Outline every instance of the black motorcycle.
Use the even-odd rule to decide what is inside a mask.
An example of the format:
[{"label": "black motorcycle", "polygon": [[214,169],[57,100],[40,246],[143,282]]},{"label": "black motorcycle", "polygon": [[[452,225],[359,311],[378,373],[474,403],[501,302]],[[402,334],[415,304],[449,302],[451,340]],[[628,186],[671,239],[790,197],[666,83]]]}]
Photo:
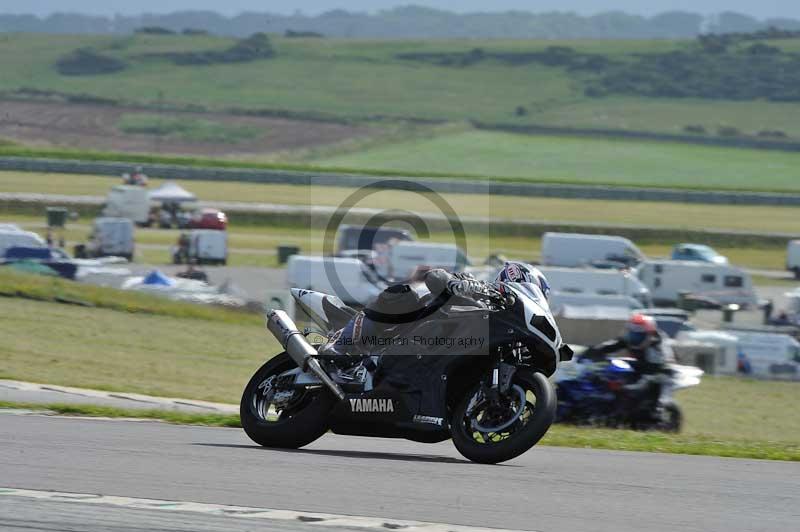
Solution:
[{"label": "black motorcycle", "polygon": [[[562,341],[558,327],[538,286],[525,283],[508,283],[505,297],[490,294],[469,300],[454,297],[440,304],[426,306],[424,318],[383,326],[377,334],[360,336],[370,346],[356,355],[323,355],[307,339],[311,331],[300,332],[288,315],[279,309],[268,312],[267,327],[286,350],[267,361],[252,377],[243,394],[240,411],[242,427],[253,441],[266,447],[299,448],[312,442],[330,430],[337,434],[402,438],[431,444],[452,438],[457,450],[468,459],[482,463],[496,463],[515,458],[534,446],[545,434],[556,416],[556,393],[549,378],[563,361],[572,358],[572,351]],[[329,339],[347,325],[364,318],[334,296],[307,290],[291,289],[297,306],[315,322]]]}]

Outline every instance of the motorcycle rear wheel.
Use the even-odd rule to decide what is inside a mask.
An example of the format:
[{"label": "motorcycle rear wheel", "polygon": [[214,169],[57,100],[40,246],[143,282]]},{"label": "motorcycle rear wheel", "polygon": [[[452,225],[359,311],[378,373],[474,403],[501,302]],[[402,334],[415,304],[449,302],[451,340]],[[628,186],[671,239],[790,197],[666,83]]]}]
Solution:
[{"label": "motorcycle rear wheel", "polygon": [[243,429],[254,442],[265,447],[284,448],[300,448],[314,441],[327,432],[329,425],[329,416],[336,400],[328,390],[321,388],[295,391],[284,407],[279,409],[267,399],[267,389],[278,375],[297,366],[286,352],[277,355],[263,365],[253,376],[244,391],[240,405],[240,418]]},{"label": "motorcycle rear wheel", "polygon": [[[468,414],[468,408],[481,389],[478,385],[462,398],[455,409],[451,421],[452,438],[456,448],[466,458],[477,463],[492,464],[503,462],[519,456],[535,445],[545,434],[555,419],[557,403],[556,395],[553,385],[542,373],[521,369],[513,376],[508,405],[509,414],[517,419],[509,426],[504,426],[496,432],[483,432],[490,407],[473,406],[474,410]],[[513,395],[519,389],[524,391],[525,403],[520,411],[515,409],[520,406]]]}]

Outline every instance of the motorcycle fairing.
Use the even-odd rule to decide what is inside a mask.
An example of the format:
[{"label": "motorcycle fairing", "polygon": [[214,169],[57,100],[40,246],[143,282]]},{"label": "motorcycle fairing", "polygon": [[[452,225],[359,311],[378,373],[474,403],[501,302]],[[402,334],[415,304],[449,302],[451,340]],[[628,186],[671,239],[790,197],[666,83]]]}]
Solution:
[{"label": "motorcycle fairing", "polygon": [[547,299],[543,294],[540,287],[533,283],[506,283],[506,287],[517,295],[517,302],[522,301],[526,329],[537,338],[538,356],[546,355],[541,351],[545,348],[548,355],[552,355],[553,369],[548,375],[549,376],[556,371],[561,360],[561,349],[564,344],[560,331],[551,310]]}]

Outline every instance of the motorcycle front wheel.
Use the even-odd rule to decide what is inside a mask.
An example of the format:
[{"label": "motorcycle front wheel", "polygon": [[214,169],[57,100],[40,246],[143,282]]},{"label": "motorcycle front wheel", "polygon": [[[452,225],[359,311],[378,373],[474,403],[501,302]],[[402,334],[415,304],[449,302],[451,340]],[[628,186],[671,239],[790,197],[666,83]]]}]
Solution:
[{"label": "motorcycle front wheel", "polygon": [[545,434],[555,419],[557,403],[556,394],[552,384],[543,374],[523,369],[515,373],[510,388],[506,394],[493,400],[485,396],[480,386],[476,386],[461,399],[454,411],[451,422],[452,439],[457,449],[465,458],[478,463],[493,464],[506,461],[521,455],[535,445]]},{"label": "motorcycle front wheel", "polygon": [[265,447],[288,448],[299,448],[309,444],[323,435],[329,429],[329,415],[336,400],[329,391],[321,387],[310,389],[282,389],[278,377],[279,375],[297,366],[287,353],[280,353],[264,364],[253,376],[244,391],[240,405],[240,418],[242,426],[248,436],[255,442]]}]

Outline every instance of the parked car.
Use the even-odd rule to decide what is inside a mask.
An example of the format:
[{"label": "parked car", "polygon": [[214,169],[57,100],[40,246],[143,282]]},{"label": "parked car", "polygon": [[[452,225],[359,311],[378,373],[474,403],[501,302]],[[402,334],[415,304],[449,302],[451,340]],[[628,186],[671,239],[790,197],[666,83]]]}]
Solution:
[{"label": "parked car", "polygon": [[56,248],[15,246],[6,249],[1,262],[7,264],[11,264],[21,262],[34,262],[42,264],[53,270],[60,276],[67,279],[74,280],[77,274],[78,266],[66,253]]},{"label": "parked car", "polygon": [[645,256],[631,240],[619,236],[548,232],[544,234],[542,241],[542,264],[546,266],[577,267],[598,265],[604,267],[614,264],[618,267],[632,267],[644,260]]},{"label": "parked car", "polygon": [[217,230],[226,231],[228,220],[226,214],[218,209],[209,208],[205,208],[195,212],[189,220],[188,227],[192,229],[200,229]]},{"label": "parked car", "polygon": [[673,249],[671,257],[672,260],[687,261],[697,261],[718,264],[728,264],[728,259],[709,246],[697,244],[684,243],[676,245]]},{"label": "parked car", "polygon": [[43,238],[35,232],[23,231],[18,228],[9,227],[7,228],[0,228],[0,257],[3,256],[8,248],[20,246],[25,247],[32,247],[45,248],[48,246]]}]

